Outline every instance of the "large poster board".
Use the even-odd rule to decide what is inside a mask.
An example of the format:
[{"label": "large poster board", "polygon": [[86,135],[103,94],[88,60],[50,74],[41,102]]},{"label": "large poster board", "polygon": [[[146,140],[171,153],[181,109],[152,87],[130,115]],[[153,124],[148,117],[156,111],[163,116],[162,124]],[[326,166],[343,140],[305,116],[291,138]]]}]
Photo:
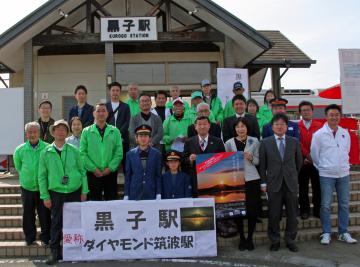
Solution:
[{"label": "large poster board", "polygon": [[80,203],[65,203],[63,218],[63,260],[68,261],[74,261],[132,259],[169,258],[211,256],[216,256],[217,252],[214,207],[214,202],[213,198],[193,199],[186,199],[155,200],[137,201],[92,201]]},{"label": "large poster board", "polygon": [[24,92],[23,88],[6,88],[4,89],[0,89],[0,155],[12,155],[14,151],[17,146],[24,142]]},{"label": "large poster board", "polygon": [[215,199],[216,207],[216,218],[225,218],[245,216],[246,212],[245,199],[246,201],[245,189],[244,166],[244,161],[243,152],[225,152],[219,153],[198,154],[196,160],[196,165],[198,189],[199,198],[203,197],[207,198],[212,197]]},{"label": "large poster board", "polygon": [[245,90],[243,94],[248,100],[249,96],[249,88],[248,71],[247,69],[231,68],[217,68],[217,95],[221,100],[224,107],[228,101],[232,99],[233,95],[233,86],[235,82],[241,82]]},{"label": "large poster board", "polygon": [[360,49],[339,49],[340,75],[341,88],[342,98],[342,112],[345,114],[360,114],[360,107],[359,103],[360,95]]}]

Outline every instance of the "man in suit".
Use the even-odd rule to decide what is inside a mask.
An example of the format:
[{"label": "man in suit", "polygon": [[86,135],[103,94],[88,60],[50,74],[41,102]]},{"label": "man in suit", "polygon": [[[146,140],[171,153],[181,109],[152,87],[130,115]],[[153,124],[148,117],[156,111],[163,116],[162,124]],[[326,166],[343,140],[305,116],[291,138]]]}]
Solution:
[{"label": "man in suit", "polygon": [[84,128],[93,124],[94,120],[93,114],[94,108],[93,106],[87,103],[87,92],[88,94],[86,87],[83,85],[78,85],[75,90],[74,94],[75,98],[77,101],[77,105],[73,106],[70,111],[69,114],[69,118],[68,122],[70,123],[71,119],[76,116],[80,118],[82,123],[83,127]]},{"label": "man in suit", "polygon": [[[286,114],[286,105],[288,102],[286,99],[282,98],[275,98],[271,100],[270,101],[272,113],[273,115],[280,114]],[[292,121],[288,121],[288,125],[287,129],[286,134],[287,135],[297,138],[299,141],[299,132],[298,123]],[[262,134],[262,138],[265,138],[273,135],[274,133],[272,128],[271,121],[263,126]]]},{"label": "man in suit", "polygon": [[195,128],[198,134],[190,138],[185,141],[184,150],[184,158],[188,167],[189,165],[188,171],[190,176],[191,176],[193,188],[193,196],[198,197],[197,188],[196,160],[196,156],[199,154],[214,153],[225,152],[225,148],[223,143],[221,139],[210,135],[209,136],[210,122],[209,117],[203,116],[199,117],[195,120]]},{"label": "man in suit", "polygon": [[[160,143],[163,137],[163,130],[162,121],[160,117],[156,115],[151,112],[151,99],[150,95],[143,93],[139,96],[140,113],[137,114],[131,117],[130,122],[129,128],[129,132],[134,134],[134,130],[139,126],[144,124],[148,125],[152,128],[151,135],[151,141],[150,145],[160,150],[161,150]],[[130,148],[136,147],[136,143],[135,136],[132,134],[130,136]]]},{"label": "man in suit", "polygon": [[[196,108],[197,110],[197,117],[205,116],[210,118],[211,110],[210,112],[210,107],[207,103],[201,102],[203,103],[199,103]],[[211,122],[209,133],[211,135],[216,137],[221,138],[221,127],[217,124],[213,122]],[[197,133],[195,129],[195,124],[191,124],[188,128],[187,133],[188,137],[192,137],[197,135]]]},{"label": "man in suit", "polygon": [[142,200],[161,199],[161,181],[162,155],[158,150],[150,146],[152,128],[148,125],[144,124],[137,127],[135,130],[136,139],[138,146],[127,153],[125,176],[125,181],[124,185],[125,189],[124,194],[124,200]]},{"label": "man in suit", "polygon": [[246,107],[246,98],[242,95],[235,95],[232,100],[233,107],[235,111],[235,115],[232,116],[227,118],[223,121],[223,138],[224,142],[225,142],[231,138],[235,137],[234,125],[236,124],[237,120],[240,117],[246,117],[249,123],[248,135],[260,139],[260,131],[257,119],[255,116],[248,114],[245,113]]},{"label": "man in suit", "polygon": [[128,131],[131,114],[130,116],[130,110],[128,105],[120,100],[121,88],[122,90],[121,84],[117,82],[113,82],[108,86],[110,98],[110,101],[106,103],[106,108],[109,114],[107,118],[107,123],[114,126],[118,128],[121,134],[122,141],[123,153],[124,157],[122,163],[124,168],[125,162],[125,157],[126,153],[129,149],[129,135]]},{"label": "man in suit", "polygon": [[268,193],[268,235],[271,242],[270,251],[277,251],[280,247],[280,223],[282,216],[283,205],[285,204],[286,218],[286,222],[285,239],[286,245],[290,251],[294,252],[298,251],[295,241],[297,233],[298,183],[298,173],[302,164],[302,155],[299,140],[286,134],[288,123],[288,117],[284,114],[276,114],[271,121],[272,129],[275,134],[262,140],[260,147],[260,161],[259,172],[261,179],[261,190]]}]

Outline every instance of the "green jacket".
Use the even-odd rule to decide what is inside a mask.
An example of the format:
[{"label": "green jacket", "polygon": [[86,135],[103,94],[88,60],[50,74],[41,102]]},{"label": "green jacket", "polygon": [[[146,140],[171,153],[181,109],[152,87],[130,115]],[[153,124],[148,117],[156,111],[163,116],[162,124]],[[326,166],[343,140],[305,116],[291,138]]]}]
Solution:
[{"label": "green jacket", "polygon": [[180,121],[175,118],[174,115],[171,116],[166,119],[163,124],[163,141],[165,145],[166,151],[168,151],[171,149],[171,145],[174,140],[178,137],[180,136],[185,137],[187,137],[187,132],[188,128],[192,123],[192,121],[190,117],[184,114],[183,118]]},{"label": "green jacket", "polygon": [[[191,117],[190,118],[191,122],[194,123],[197,117],[197,112],[195,107],[191,107],[193,108],[187,110],[184,115],[185,116]],[[210,122],[215,123],[215,121],[216,123],[215,118],[213,114],[212,111],[210,111],[210,115],[209,116]]]},{"label": "green jacket", "polygon": [[273,117],[271,109],[267,106],[269,105],[263,104],[265,105],[261,106],[257,114],[258,121],[261,133],[262,133],[263,126],[271,121],[272,117]]},{"label": "green jacket", "polygon": [[83,130],[81,137],[80,146],[80,152],[83,159],[86,171],[93,172],[98,168],[101,172],[102,171],[107,168],[112,172],[116,171],[123,157],[122,139],[120,131],[115,127],[107,123],[103,139],[101,136],[95,124],[87,127]]},{"label": "green jacket", "polygon": [[140,112],[139,101],[140,100],[134,100],[130,98],[125,102],[129,105],[131,116],[135,116],[136,115]]},{"label": "green jacket", "polygon": [[225,119],[234,115],[235,115],[235,112],[233,108],[232,99],[231,99],[226,103],[223,113],[223,119]]},{"label": "green jacket", "polygon": [[49,145],[40,139],[38,144],[34,149],[31,145],[29,141],[28,141],[23,144],[18,146],[15,151],[13,156],[14,164],[16,169],[19,173],[19,178],[21,187],[27,190],[32,191],[39,191],[38,176],[39,160],[41,152]]},{"label": "green jacket", "polygon": [[[190,109],[190,108],[189,104],[185,101],[183,99],[184,105],[184,112]],[[171,109],[173,109],[173,106],[172,101],[170,101],[166,103],[165,107]]]},{"label": "green jacket", "polygon": [[[215,121],[219,121],[222,122],[223,120],[223,109],[221,100],[216,95],[212,95],[211,97],[210,104],[210,108],[215,118]],[[203,96],[203,99],[205,103],[206,101],[205,96]]]},{"label": "green jacket", "polygon": [[[50,198],[49,190],[61,193],[71,193],[77,191],[81,186],[82,190],[82,194],[86,194],[89,192],[87,178],[80,154],[79,150],[70,144],[65,143],[61,153],[61,159],[53,145],[47,146],[42,152],[40,156],[39,169],[39,174],[38,178],[40,193],[40,198],[44,200],[49,200]],[[64,175],[68,175],[68,183],[65,185],[62,184],[62,178]],[[65,168],[65,174],[64,171],[64,166]]]},{"label": "green jacket", "polygon": [[[43,125],[41,121],[41,117],[40,119],[39,117],[38,122],[40,125],[40,139],[50,144],[54,142],[54,138],[50,133],[50,126],[54,124],[55,120],[52,118],[50,118],[47,128],[45,129],[43,129]],[[45,130],[45,134],[44,135],[44,130]]]}]

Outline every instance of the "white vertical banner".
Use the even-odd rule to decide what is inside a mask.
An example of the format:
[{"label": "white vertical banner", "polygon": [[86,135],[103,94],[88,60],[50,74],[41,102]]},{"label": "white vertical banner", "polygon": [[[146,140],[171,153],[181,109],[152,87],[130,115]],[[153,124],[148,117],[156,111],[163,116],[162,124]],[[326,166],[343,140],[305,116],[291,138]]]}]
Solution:
[{"label": "white vertical banner", "polygon": [[227,102],[227,101],[231,100],[234,94],[233,93],[233,86],[235,82],[241,82],[245,90],[243,94],[248,100],[249,96],[249,86],[248,71],[247,69],[231,68],[217,68],[217,95],[221,100],[224,107]]},{"label": "white vertical banner", "polygon": [[199,199],[183,199],[136,201],[110,201],[104,202],[92,201],[80,203],[68,203],[64,204],[63,229],[63,260],[68,261],[107,260],[126,259],[171,258],[187,257],[216,256],[217,252],[215,223],[214,198],[201,198]]},{"label": "white vertical banner", "polygon": [[342,101],[342,112],[345,114],[360,114],[360,107],[359,103],[360,95],[360,49],[339,49],[340,76],[341,87]]}]

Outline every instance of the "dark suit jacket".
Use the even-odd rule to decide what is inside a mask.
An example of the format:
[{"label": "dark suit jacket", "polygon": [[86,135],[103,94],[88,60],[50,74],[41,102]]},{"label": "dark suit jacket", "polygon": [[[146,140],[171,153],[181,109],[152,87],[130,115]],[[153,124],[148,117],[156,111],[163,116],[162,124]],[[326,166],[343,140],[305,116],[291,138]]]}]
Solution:
[{"label": "dark suit jacket", "polygon": [[[215,123],[211,123],[210,129],[208,134],[216,137],[221,138],[221,129],[219,125]],[[197,130],[196,132],[195,126],[196,125],[192,124],[188,127],[187,135],[189,138],[197,135]]]},{"label": "dark suit jacket", "polygon": [[131,116],[130,113],[130,109],[128,105],[129,104],[123,103],[125,102],[120,101],[117,118],[116,122],[115,124],[115,119],[114,114],[112,108],[111,102],[107,102],[106,105],[109,115],[107,119],[107,123],[117,127],[119,130],[121,134],[123,142],[128,146],[125,147],[128,147],[129,141],[129,135],[128,130]]},{"label": "dark suit jacket", "polygon": [[300,144],[296,138],[286,135],[285,140],[285,149],[284,160],[282,160],[279,151],[276,140],[274,135],[261,140],[259,155],[260,162],[259,167],[259,172],[261,179],[261,183],[267,183],[267,191],[270,193],[275,193],[280,191],[283,182],[285,182],[290,191],[294,193],[298,193],[298,173],[302,164],[302,156]]},{"label": "dark suit jacket", "polygon": [[[83,108],[82,113],[80,118],[82,122],[84,128],[93,124],[94,123],[94,119],[93,115],[94,107],[91,105],[87,103],[86,103]],[[69,113],[69,122],[73,117],[78,116],[78,107],[77,105],[72,107]]]},{"label": "dark suit jacket", "polygon": [[169,171],[165,173],[164,173],[162,177],[162,199],[188,198],[192,198],[192,188],[191,179],[189,175],[181,171],[180,171],[176,174],[175,183],[173,183],[172,176],[171,172]]},{"label": "dark suit jacket", "polygon": [[186,140],[184,147],[184,150],[183,155],[185,160],[185,164],[187,167],[186,169],[192,180],[193,194],[194,197],[197,197],[197,180],[196,167],[196,163],[190,163],[189,156],[192,154],[197,154],[195,155],[210,153],[216,153],[225,152],[225,149],[224,144],[221,139],[213,136],[209,135],[208,142],[206,149],[202,151],[199,143],[199,139],[198,135],[196,135]]},{"label": "dark suit jacket", "polygon": [[[287,135],[297,138],[299,141],[299,132],[298,123],[291,121],[289,121],[288,124],[288,128],[286,134]],[[262,137],[263,138],[265,138],[274,135],[274,132],[273,132],[271,123],[268,123],[263,126]]]},{"label": "dark suit jacket", "polygon": [[[233,116],[226,118],[223,122],[223,138],[224,142],[236,136],[236,133],[234,129],[234,126],[238,120],[235,114]],[[257,119],[256,117],[250,114],[245,114],[245,118],[248,120],[249,124],[248,135],[254,137],[256,137],[259,141],[260,139],[260,131]]]},{"label": "dark suit jacket", "polygon": [[126,157],[125,180],[124,186],[125,190],[124,195],[129,197],[129,200],[147,200],[156,199],[156,195],[161,193],[161,183],[162,155],[157,149],[150,147],[145,169],[143,168],[140,157],[140,151],[139,147],[137,147],[127,152]]}]

